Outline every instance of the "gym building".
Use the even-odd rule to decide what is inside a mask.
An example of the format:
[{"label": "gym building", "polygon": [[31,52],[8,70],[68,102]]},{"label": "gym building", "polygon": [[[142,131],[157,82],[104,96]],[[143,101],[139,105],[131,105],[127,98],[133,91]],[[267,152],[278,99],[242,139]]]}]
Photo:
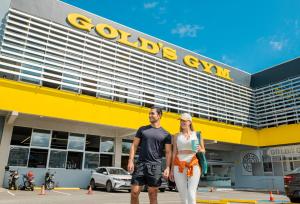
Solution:
[{"label": "gym building", "polygon": [[300,167],[300,57],[264,70],[255,74],[251,74],[124,26],[57,0],[2,0],[0,10],[0,177],[0,185],[7,187],[9,173],[5,167],[18,170],[21,175],[31,170],[35,175],[36,185],[43,184],[45,172],[49,170],[55,174],[57,185],[65,187],[79,187],[84,188],[88,185],[92,169],[99,166],[114,166],[126,168],[131,142],[138,128],[149,123],[148,118],[149,107],[155,105],[163,108],[164,112],[162,123],[163,127],[173,134],[179,130],[179,113],[186,112],[192,114],[195,128],[201,131],[205,141],[209,166],[208,174],[200,180],[199,186],[231,187],[236,188],[283,189],[283,175]]}]

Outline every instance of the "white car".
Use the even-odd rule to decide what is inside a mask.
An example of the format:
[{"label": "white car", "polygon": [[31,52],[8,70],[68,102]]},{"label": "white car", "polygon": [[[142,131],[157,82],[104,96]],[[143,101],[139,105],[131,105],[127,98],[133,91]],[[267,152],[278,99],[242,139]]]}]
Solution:
[{"label": "white car", "polygon": [[90,181],[90,185],[92,189],[96,189],[97,187],[101,188],[99,187],[105,188],[107,192],[111,192],[115,190],[128,190],[130,193],[131,185],[131,179],[132,177],[129,172],[128,172],[122,168],[116,167],[98,167],[92,172],[92,176]]}]

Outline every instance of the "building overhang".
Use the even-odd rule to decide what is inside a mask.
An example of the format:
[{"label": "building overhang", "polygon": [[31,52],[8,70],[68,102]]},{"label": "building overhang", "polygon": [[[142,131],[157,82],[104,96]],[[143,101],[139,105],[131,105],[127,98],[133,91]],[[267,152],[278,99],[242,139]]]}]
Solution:
[{"label": "building overhang", "polygon": [[[70,120],[130,129],[136,129],[141,126],[148,124],[148,113],[149,109],[144,107],[108,100],[73,93],[49,88],[5,79],[0,79],[0,109],[6,111],[16,111],[21,113],[49,117],[60,119]],[[229,143],[253,146],[269,146],[294,143],[300,142],[299,131],[300,133],[300,124],[287,125],[259,130],[206,120],[205,119],[193,118],[193,124],[196,130],[200,129],[205,139]],[[162,119],[162,125],[165,129],[174,134],[178,131],[179,127],[178,114],[165,112]]]}]

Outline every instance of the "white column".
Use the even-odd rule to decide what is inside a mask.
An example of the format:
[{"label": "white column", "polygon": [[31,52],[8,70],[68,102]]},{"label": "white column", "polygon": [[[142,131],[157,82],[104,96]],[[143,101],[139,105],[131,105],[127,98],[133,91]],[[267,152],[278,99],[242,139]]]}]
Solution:
[{"label": "white column", "polygon": [[7,165],[8,161],[9,154],[10,148],[10,143],[12,135],[13,129],[13,124],[9,124],[5,123],[3,132],[2,139],[0,146],[0,187],[4,186],[3,185],[3,181],[5,172],[5,166]]},{"label": "white column", "polygon": [[116,167],[121,167],[121,163],[122,149],[122,138],[120,137],[116,137],[115,142],[115,162],[114,162]]}]

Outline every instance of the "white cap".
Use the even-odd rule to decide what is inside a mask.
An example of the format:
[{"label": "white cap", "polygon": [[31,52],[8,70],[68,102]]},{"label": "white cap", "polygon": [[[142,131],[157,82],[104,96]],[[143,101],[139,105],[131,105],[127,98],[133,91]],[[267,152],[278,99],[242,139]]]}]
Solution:
[{"label": "white cap", "polygon": [[180,117],[180,120],[183,120],[192,122],[192,118],[190,114],[188,113],[182,113]]}]

